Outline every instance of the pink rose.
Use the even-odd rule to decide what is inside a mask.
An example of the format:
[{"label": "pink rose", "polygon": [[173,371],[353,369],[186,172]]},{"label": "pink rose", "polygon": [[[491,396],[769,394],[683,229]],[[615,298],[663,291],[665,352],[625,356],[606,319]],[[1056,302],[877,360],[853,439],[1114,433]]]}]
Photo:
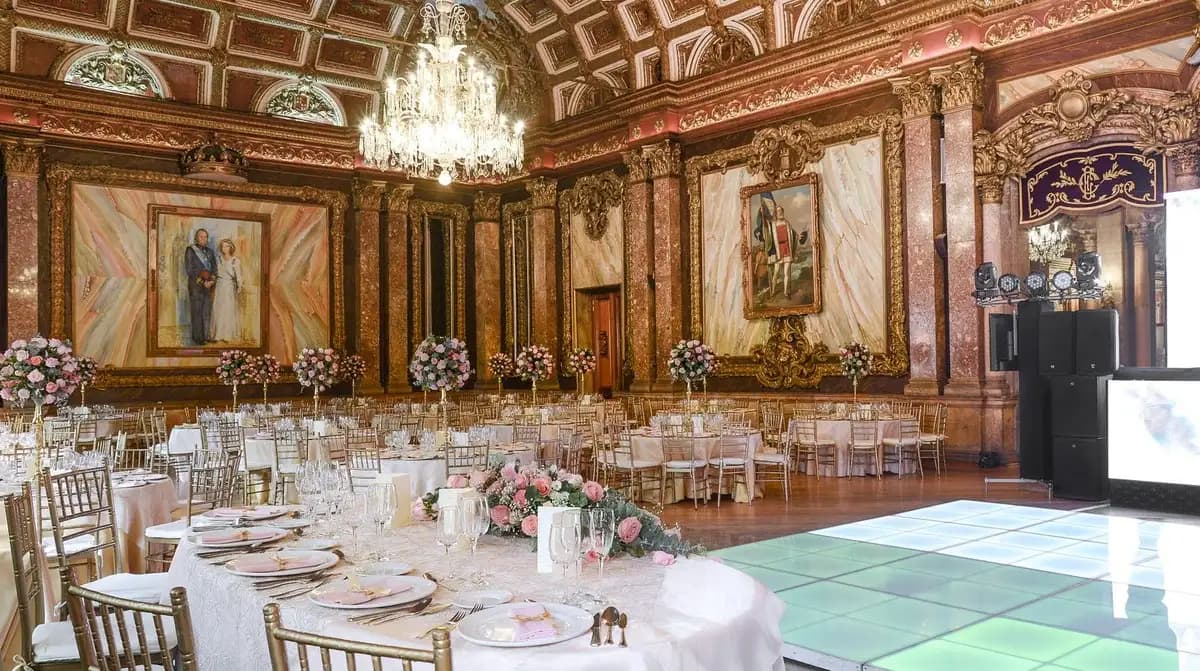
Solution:
[{"label": "pink rose", "polygon": [[652,561],[656,564],[662,566],[669,566],[675,563],[676,559],[674,555],[661,551],[654,551],[651,556]]},{"label": "pink rose", "polygon": [[48,382],[45,387],[45,391],[48,393],[55,393],[59,388],[58,384],[54,382]]},{"label": "pink rose", "polygon": [[604,496],[604,486],[595,481],[588,481],[582,484],[582,491],[589,500],[595,502],[600,501]]},{"label": "pink rose", "polygon": [[37,355],[33,355],[28,360],[29,364],[36,366],[41,365],[44,361],[42,357]]},{"label": "pink rose", "polygon": [[550,481],[542,476],[534,479],[532,484],[541,495],[548,495],[551,489]]},{"label": "pink rose", "polygon": [[469,480],[469,486],[473,488],[478,488],[483,486],[487,477],[487,473],[483,471],[475,470],[470,473]]},{"label": "pink rose", "polygon": [[519,489],[513,496],[513,502],[517,507],[522,508],[526,507],[528,503],[525,489]]},{"label": "pink rose", "polygon": [[504,480],[513,481],[517,475],[517,471],[512,462],[504,465],[501,471],[501,475]]},{"label": "pink rose", "polygon": [[491,509],[491,518],[493,523],[499,526],[505,526],[509,524],[510,510],[506,505],[497,505]]},{"label": "pink rose", "polygon": [[521,530],[524,535],[532,537],[536,537],[538,532],[538,519],[536,515],[529,515],[522,520],[521,525]]},{"label": "pink rose", "polygon": [[452,488],[464,488],[468,486],[468,482],[467,478],[460,474],[455,474],[448,477],[447,482],[447,487]]},{"label": "pink rose", "polygon": [[634,542],[638,537],[642,528],[641,522],[635,517],[631,516],[625,518],[618,524],[617,531],[618,536],[622,542],[628,544]]},{"label": "pink rose", "polygon": [[426,512],[423,502],[421,500],[417,500],[412,505],[410,510],[412,519],[415,521],[429,521],[430,517]]},{"label": "pink rose", "polygon": [[525,489],[528,485],[528,478],[523,474],[518,474],[514,480],[514,486],[520,489]]}]

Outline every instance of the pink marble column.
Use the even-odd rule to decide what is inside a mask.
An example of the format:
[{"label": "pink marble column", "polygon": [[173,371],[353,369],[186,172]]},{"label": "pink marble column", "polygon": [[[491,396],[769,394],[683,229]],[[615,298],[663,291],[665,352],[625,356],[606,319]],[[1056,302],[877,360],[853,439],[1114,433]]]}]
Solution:
[{"label": "pink marble column", "polygon": [[933,116],[937,110],[937,92],[928,74],[892,79],[894,93],[900,101],[904,118],[906,266],[909,334],[910,379],[905,391],[909,394],[924,395],[938,395],[940,373],[938,339],[938,260],[933,241],[939,229],[940,209],[937,196],[941,171],[940,160],[940,122]]},{"label": "pink marble column", "polygon": [[[561,358],[559,331],[559,301],[557,283],[557,184],[556,180],[540,177],[526,181],[526,188],[531,196],[530,237],[532,312],[532,342],[547,347],[558,362]],[[543,383],[539,383],[539,387],[558,388],[558,377],[557,373]]]},{"label": "pink marble column", "polygon": [[682,168],[679,143],[671,140],[644,146],[642,151],[652,178],[653,200],[653,254],[655,345],[653,354],[656,373],[654,385],[655,389],[670,390],[673,383],[667,372],[665,359],[671,348],[684,334],[683,252],[684,245],[681,216]]},{"label": "pink marble column", "polygon": [[953,395],[978,396],[981,392],[984,347],[982,311],[976,306],[972,297],[974,271],[980,263],[981,242],[980,237],[981,212],[974,171],[974,134],[981,128],[982,69],[979,63],[974,58],[934,72],[935,82],[941,85],[944,133],[947,264],[950,377],[945,393]]},{"label": "pink marble column", "polygon": [[1132,249],[1133,309],[1133,321],[1135,366],[1151,366],[1153,361],[1152,338],[1153,323],[1152,310],[1153,303],[1150,250],[1149,243],[1163,218],[1162,209],[1145,210],[1140,216],[1136,213],[1132,214],[1125,224],[1129,232]]},{"label": "pink marble column", "polygon": [[364,378],[359,384],[359,391],[366,393],[379,393],[383,390],[381,385],[380,286],[381,279],[380,256],[380,245],[381,207],[385,186],[382,182],[357,181],[354,186],[355,223],[357,228],[358,256],[355,266],[357,285],[357,310],[358,328],[355,337],[355,352],[364,358],[366,366]]},{"label": "pink marble column", "polygon": [[[7,324],[6,343],[19,338],[26,338],[39,332],[38,248],[39,244],[38,211],[38,184],[42,146],[32,143],[11,143],[4,145],[4,164],[6,184],[7,252]],[[67,334],[47,334],[61,337]]]},{"label": "pink marble column", "polygon": [[651,287],[654,237],[652,205],[653,201],[647,162],[639,150],[623,153],[623,159],[628,169],[623,211],[625,243],[625,323],[627,350],[633,372],[632,391],[647,392],[654,378],[656,366],[655,355],[654,291]]},{"label": "pink marble column", "polygon": [[389,283],[387,313],[388,355],[387,389],[389,393],[403,393],[411,391],[407,369],[413,346],[410,336],[410,321],[411,309],[409,291],[409,239],[410,231],[408,211],[413,188],[411,184],[391,186],[387,194],[387,250]]},{"label": "pink marble column", "polygon": [[495,386],[495,378],[488,369],[487,362],[491,356],[501,351],[501,298],[500,195],[495,193],[480,192],[475,197],[473,206],[474,236],[475,343],[472,354],[478,383]]}]

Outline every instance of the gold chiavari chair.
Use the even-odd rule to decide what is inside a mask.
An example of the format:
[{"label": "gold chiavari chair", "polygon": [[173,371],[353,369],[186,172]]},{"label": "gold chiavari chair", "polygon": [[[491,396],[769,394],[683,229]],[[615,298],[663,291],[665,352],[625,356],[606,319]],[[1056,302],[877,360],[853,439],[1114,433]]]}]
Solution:
[{"label": "gold chiavari chair", "polygon": [[[432,671],[453,671],[450,634],[447,628],[435,628],[432,633],[432,650],[410,648],[346,640],[285,628],[277,604],[271,603],[264,608],[264,618],[272,671],[288,671],[292,668],[287,644],[294,644],[301,671],[318,668],[324,671],[331,671],[335,668],[354,670],[360,666],[378,671],[384,667],[384,660],[397,660],[402,671],[414,671],[413,662],[432,665]],[[342,653],[343,659],[338,659],[336,668],[333,653]],[[366,661],[360,662],[358,657],[367,657]]]},{"label": "gold chiavari chair", "polygon": [[541,424],[535,424],[531,425],[523,424],[515,424],[513,427],[513,441],[517,443],[528,444],[534,447],[536,453],[541,441]]},{"label": "gold chiavari chair", "polygon": [[275,429],[272,432],[274,448],[274,468],[273,472],[274,486],[274,500],[276,504],[281,505],[286,503],[287,495],[287,487],[294,484],[301,467],[307,459],[309,453],[307,433],[301,428]]},{"label": "gold chiavari chair", "polygon": [[[57,559],[59,569],[66,567],[76,558],[95,559],[99,578],[86,584],[88,588],[121,597],[156,602],[166,591],[166,573],[133,574],[124,572],[123,552],[115,522],[110,474],[105,466],[53,474],[49,468],[43,468],[41,479],[44,491],[43,496],[53,531],[53,557]],[[105,570],[105,556],[109,552],[113,559],[111,573]]]},{"label": "gold chiavari chair", "polygon": [[170,563],[174,550],[190,527],[193,516],[217,508],[232,505],[237,461],[222,452],[197,452],[192,458],[188,472],[188,497],[185,503],[185,515],[182,519],[146,528],[144,534],[147,545],[146,563],[148,567],[160,567],[165,569]]},{"label": "gold chiavari chair", "polygon": [[781,406],[777,400],[773,402],[763,402],[761,409],[761,420],[760,427],[763,437],[764,446],[773,451],[778,451],[784,442],[783,429],[783,414]]},{"label": "gold chiavari chair", "polygon": [[914,403],[911,401],[894,400],[889,402],[889,410],[895,417],[905,417],[914,415]]},{"label": "gold chiavari chair", "polygon": [[945,446],[947,418],[948,413],[946,404],[939,403],[934,405],[933,412],[929,412],[926,407],[923,411],[923,416],[928,417],[933,416],[926,425],[922,427],[919,437],[918,460],[930,459],[934,460],[936,474],[940,475],[946,464]]},{"label": "gold chiavari chair", "polygon": [[783,487],[785,502],[790,501],[790,492],[793,452],[796,446],[789,435],[785,435],[777,451],[765,450],[754,453],[752,461],[754,465],[756,488],[759,483],[779,482]]},{"label": "gold chiavari chair", "polygon": [[73,437],[74,449],[77,451],[94,450],[97,438],[97,421],[94,416],[79,414],[70,416],[73,427]]},{"label": "gold chiavari chair", "polygon": [[698,508],[698,496],[702,486],[706,505],[710,496],[708,481],[708,472],[709,462],[697,453],[695,437],[689,434],[672,435],[664,435],[662,439],[663,462],[662,467],[664,483],[671,485],[672,499],[683,498],[675,488],[679,479],[686,475],[690,483],[694,508]]},{"label": "gold chiavari chair", "polygon": [[[732,432],[722,429],[716,447],[715,454],[711,454],[709,460],[709,468],[717,470],[716,481],[717,506],[720,507],[720,501],[721,493],[727,477],[729,478],[729,495],[733,498],[739,481],[749,489],[747,465],[750,458],[749,451],[749,436],[742,431]],[[753,503],[754,492],[748,492],[751,504]]]},{"label": "gold chiavari chair", "polygon": [[853,470],[856,459],[866,457],[874,464],[876,477],[880,478],[882,474],[882,466],[877,422],[871,421],[860,421],[856,420],[851,422],[851,440],[849,446],[850,469]]},{"label": "gold chiavari chair", "polygon": [[456,445],[446,444],[443,448],[443,454],[446,464],[447,476],[458,474],[468,475],[474,470],[485,470],[488,465],[490,446],[485,443],[472,445]]},{"label": "gold chiavari chair", "polygon": [[[631,501],[644,501],[647,490],[658,492],[660,507],[662,502],[662,490],[663,486],[661,460],[637,458],[633,451],[631,435],[628,429],[620,428],[614,442],[606,448],[602,456],[602,469],[605,474],[605,485],[620,491]],[[654,483],[654,487],[650,487],[649,483]]]},{"label": "gold chiavari chair", "polygon": [[900,421],[900,435],[896,437],[888,437],[881,440],[882,461],[885,468],[888,464],[895,463],[897,476],[902,478],[905,462],[915,462],[917,472],[923,477],[923,470],[920,457],[920,427],[921,421],[919,416],[903,417]]},{"label": "gold chiavari chair", "polygon": [[197,671],[198,665],[186,589],[174,586],[169,593],[169,605],[136,601],[105,594],[77,585],[70,570],[63,569],[63,589],[77,646],[84,667],[98,671],[145,671],[151,669],[166,671]]},{"label": "gold chiavari chair", "polygon": [[583,462],[582,436],[568,428],[560,428],[558,441],[552,444],[554,452],[551,460],[557,465],[560,470],[576,474],[580,473]]}]

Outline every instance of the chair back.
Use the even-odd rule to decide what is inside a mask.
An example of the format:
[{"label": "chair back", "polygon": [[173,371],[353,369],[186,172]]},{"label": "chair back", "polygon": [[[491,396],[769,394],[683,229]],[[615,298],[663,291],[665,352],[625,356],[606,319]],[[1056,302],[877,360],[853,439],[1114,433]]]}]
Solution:
[{"label": "chair back", "polygon": [[853,421],[851,424],[851,447],[877,446],[878,442],[878,424],[873,421]]},{"label": "chair back", "polygon": [[696,459],[695,448],[695,438],[688,434],[682,434],[678,435],[665,435],[662,439],[662,444],[663,458],[664,462],[671,461],[692,461]]},{"label": "chair back", "polygon": [[21,653],[24,659],[30,660],[34,658],[32,635],[34,628],[45,619],[41,570],[39,566],[40,543],[36,532],[30,483],[21,483],[20,492],[3,497],[15,583],[15,598],[21,637]]},{"label": "chair back", "polygon": [[[346,640],[285,628],[277,604],[271,603],[264,608],[264,618],[272,671],[290,671],[288,644],[295,645],[300,670],[318,669],[332,671],[336,659],[338,669],[370,668],[377,671],[383,668],[385,660],[397,660],[402,671],[413,671],[413,662],[432,665],[433,671],[453,671],[450,635],[448,629],[436,628],[432,634],[432,650],[418,649]],[[339,660],[331,653],[342,653]]]},{"label": "chair back", "polygon": [[540,424],[531,425],[517,424],[513,426],[513,442],[529,444],[536,446],[541,442],[541,428]]},{"label": "chair back", "polygon": [[[749,453],[749,435],[744,433],[727,433],[723,432],[718,441],[715,455],[710,455],[711,457],[721,459],[737,459],[748,460],[753,457]],[[728,464],[725,469],[728,470]]]},{"label": "chair back", "polygon": [[487,469],[490,447],[487,443],[471,445],[445,445],[443,449],[444,458],[446,462],[447,476],[458,474],[468,474],[474,470],[482,470]]},{"label": "chair back", "polygon": [[193,514],[228,506],[232,504],[237,464],[237,460],[222,453],[197,453],[193,458],[189,473],[189,502],[187,510],[187,524],[190,525]]},{"label": "chair back", "polygon": [[274,447],[276,473],[286,473],[295,472],[303,462],[307,460],[308,453],[307,434],[301,427],[293,429],[274,429],[272,432]]},{"label": "chair back", "polygon": [[814,446],[817,442],[817,423],[815,419],[794,419],[789,423],[788,442],[790,444],[805,447]]},{"label": "chair back", "polygon": [[[53,535],[60,568],[67,565],[73,556],[96,553],[111,548],[115,559],[115,570],[123,571],[124,565],[115,525],[110,474],[106,466],[53,474],[48,467],[42,469],[42,480],[45,500],[53,530]],[[78,538],[88,539],[87,546],[68,555],[66,547],[68,542]]]},{"label": "chair back", "polygon": [[900,433],[899,437],[902,444],[915,446],[918,442],[920,437],[920,422],[919,417],[906,417],[900,420]]},{"label": "chair back", "polygon": [[82,663],[86,669],[98,671],[142,671],[153,668],[165,671],[197,671],[198,665],[186,590],[179,586],[170,590],[170,605],[141,602],[97,592],[77,585],[70,569],[64,568],[62,572],[64,593]]},{"label": "chair back", "polygon": [[381,449],[377,446],[358,446],[346,449],[344,462],[348,472],[350,486],[352,491],[357,491],[361,488],[365,488],[377,480],[378,474],[382,472]]}]

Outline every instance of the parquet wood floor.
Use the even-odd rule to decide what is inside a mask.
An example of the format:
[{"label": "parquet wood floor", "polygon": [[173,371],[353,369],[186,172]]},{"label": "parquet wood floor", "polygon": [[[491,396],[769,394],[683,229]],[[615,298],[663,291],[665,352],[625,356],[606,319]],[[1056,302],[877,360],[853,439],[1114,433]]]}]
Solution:
[{"label": "parquet wood floor", "polygon": [[941,476],[906,476],[900,480],[893,474],[878,480],[872,477],[820,478],[798,476],[793,480],[790,502],[785,504],[781,484],[768,484],[765,497],[756,499],[752,505],[736,503],[723,498],[719,512],[714,500],[696,510],[690,502],[667,505],[660,515],[667,525],[679,523],[687,539],[715,549],[767,539],[905,511],[956,499],[969,499],[1070,509],[1086,507],[1089,503],[1060,499],[1048,501],[1044,487],[992,484],[984,496],[984,478],[1017,478],[1017,465],[985,470],[966,462],[951,462]]}]

